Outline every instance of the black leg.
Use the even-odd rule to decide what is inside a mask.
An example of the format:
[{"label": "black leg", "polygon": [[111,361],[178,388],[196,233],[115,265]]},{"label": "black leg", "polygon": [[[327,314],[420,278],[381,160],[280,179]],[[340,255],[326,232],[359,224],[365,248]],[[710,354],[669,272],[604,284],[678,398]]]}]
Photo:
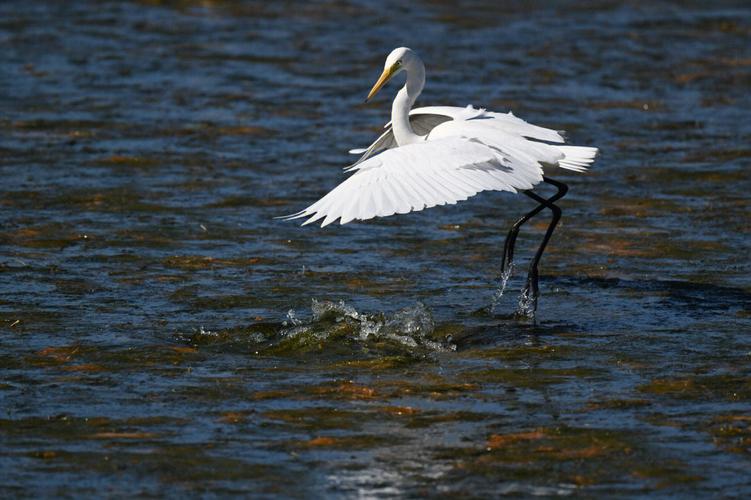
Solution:
[{"label": "black leg", "polygon": [[501,272],[504,273],[510,268],[512,264],[516,240],[521,226],[545,208],[545,206],[541,204],[518,220],[510,229],[505,240],[503,254]]},{"label": "black leg", "polygon": [[[526,191],[525,194],[553,212],[552,220],[547,229],[544,238],[535,255],[531,263],[526,285],[522,292],[522,299],[520,303],[523,315],[533,316],[536,310],[539,293],[539,273],[538,266],[543,253],[561,217],[561,209],[551,201],[555,196],[548,199],[543,198],[530,191]],[[559,194],[562,193],[560,197],[566,194],[567,189],[566,185],[548,178],[544,178],[544,181],[553,185],[559,188]]]},{"label": "black leg", "polygon": [[[513,257],[516,240],[521,226],[544,209],[547,205],[541,202],[537,207],[519,219],[510,229],[504,244],[501,272],[504,273],[510,268],[513,261]],[[543,176],[543,181],[556,187],[558,190],[554,195],[545,201],[552,203],[560,199],[567,193],[568,188],[565,184]]]}]

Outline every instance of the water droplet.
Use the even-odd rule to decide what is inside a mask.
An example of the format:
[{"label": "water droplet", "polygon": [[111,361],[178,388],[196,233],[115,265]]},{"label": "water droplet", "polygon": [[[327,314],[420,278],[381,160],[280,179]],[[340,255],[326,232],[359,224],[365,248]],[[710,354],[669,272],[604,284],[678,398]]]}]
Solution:
[{"label": "water droplet", "polygon": [[513,271],[513,263],[510,263],[506,270],[501,273],[499,285],[493,295],[490,310],[491,313],[494,313],[496,307],[504,293],[509,279]]}]

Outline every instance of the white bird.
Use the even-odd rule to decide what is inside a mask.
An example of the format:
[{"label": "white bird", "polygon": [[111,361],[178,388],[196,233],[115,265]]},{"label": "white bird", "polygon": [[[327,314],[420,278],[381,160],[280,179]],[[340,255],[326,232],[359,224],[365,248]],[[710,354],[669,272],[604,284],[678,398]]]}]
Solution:
[{"label": "white bird", "polygon": [[[390,121],[386,126],[386,131],[368,148],[349,152],[363,155],[346,170],[355,173],[314,204],[286,219],[308,218],[303,225],[322,220],[321,226],[325,226],[339,219],[340,223],[406,213],[445,204],[454,204],[485,190],[523,192],[541,205],[520,219],[510,230],[505,244],[502,270],[510,269],[515,239],[521,225],[546,207],[553,211],[553,219],[531,266],[523,296],[529,298],[531,315],[537,307],[537,264],[560,216],[560,209],[552,203],[566,194],[567,186],[544,176],[544,170],[556,167],[583,173],[598,153],[597,148],[566,145],[560,132],[530,124],[510,113],[497,113],[471,107],[430,106],[409,110],[425,86],[425,66],[415,52],[402,46],[394,50],[387,57],[383,72],[368,95],[368,101],[395,75],[406,71],[406,83],[398,92],[393,102]],[[557,186],[558,192],[546,200],[530,190],[541,181]]]}]

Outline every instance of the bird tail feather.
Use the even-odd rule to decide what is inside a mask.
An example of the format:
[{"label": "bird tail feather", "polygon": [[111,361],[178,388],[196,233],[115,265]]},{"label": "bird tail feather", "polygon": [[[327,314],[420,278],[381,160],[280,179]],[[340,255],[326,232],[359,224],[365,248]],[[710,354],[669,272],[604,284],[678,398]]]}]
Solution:
[{"label": "bird tail feather", "polygon": [[579,172],[587,171],[587,169],[594,161],[599,152],[598,148],[593,147],[561,145],[562,146],[555,146],[564,154],[564,158],[558,161],[558,166],[562,168]]}]

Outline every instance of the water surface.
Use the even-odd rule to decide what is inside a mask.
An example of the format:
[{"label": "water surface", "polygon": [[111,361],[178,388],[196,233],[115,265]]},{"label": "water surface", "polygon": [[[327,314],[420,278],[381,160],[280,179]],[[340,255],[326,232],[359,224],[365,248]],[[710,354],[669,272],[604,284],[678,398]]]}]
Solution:
[{"label": "water surface", "polygon": [[[82,2],[4,2],[0,7],[0,175],[0,492],[5,496],[157,495],[406,496],[575,495],[748,496],[751,492],[751,301],[750,144],[751,7],[738,3],[559,2],[554,6],[523,2],[464,2],[459,9],[442,2],[239,3],[214,1]],[[590,174],[558,174],[572,189],[560,204],[565,214],[542,263],[540,308],[535,322],[514,316],[527,265],[548,223],[543,215],[524,228],[519,239],[515,272],[491,313],[505,231],[533,205],[525,197],[489,192],[452,207],[321,230],[272,219],[302,209],[346,177],[347,149],[368,145],[388,118],[392,84],[370,105],[362,102],[391,48],[410,45],[426,60],[428,83],[420,104],[480,105],[567,132],[574,143],[599,146],[603,154]]]}]

